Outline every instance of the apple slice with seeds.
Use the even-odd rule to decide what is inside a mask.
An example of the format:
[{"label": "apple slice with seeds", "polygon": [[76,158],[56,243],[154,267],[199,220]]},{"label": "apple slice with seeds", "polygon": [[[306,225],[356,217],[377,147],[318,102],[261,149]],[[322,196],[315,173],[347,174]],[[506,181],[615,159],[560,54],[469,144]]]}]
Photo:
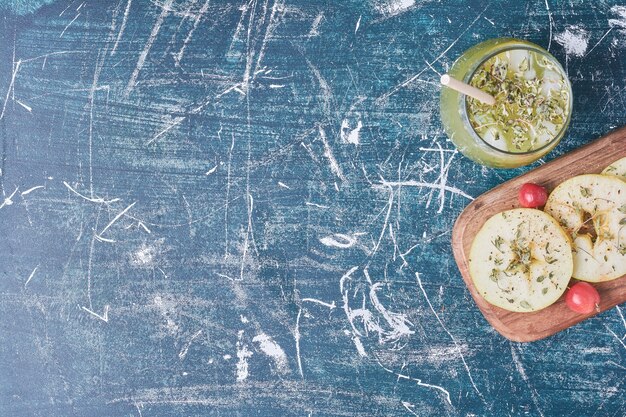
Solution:
[{"label": "apple slice with seeds", "polygon": [[616,176],[620,178],[626,182],[626,156],[612,163],[603,170],[601,174],[607,175],[611,175]]},{"label": "apple slice with seeds", "polygon": [[550,195],[544,210],[556,219],[573,238],[574,278],[591,282],[601,282],[619,278],[626,273],[626,182],[614,176],[593,174],[587,174],[570,178],[559,185]]},{"label": "apple slice with seeds", "polygon": [[521,208],[501,212],[488,219],[475,237],[470,250],[469,265],[470,275],[478,292],[490,303],[507,310],[518,312],[530,312],[540,310],[554,303],[564,292],[572,274],[573,266],[572,249],[568,235],[552,217],[542,211],[534,209]]}]

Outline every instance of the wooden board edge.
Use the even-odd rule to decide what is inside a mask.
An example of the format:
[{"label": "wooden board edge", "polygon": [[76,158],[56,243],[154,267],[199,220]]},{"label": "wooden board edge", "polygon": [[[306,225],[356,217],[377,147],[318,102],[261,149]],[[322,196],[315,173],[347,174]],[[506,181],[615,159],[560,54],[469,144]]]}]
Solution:
[{"label": "wooden board edge", "polygon": [[[601,303],[600,311],[591,314],[578,317],[573,321],[569,321],[562,329],[554,331],[547,329],[532,335],[528,333],[521,334],[510,330],[508,326],[498,318],[492,309],[497,307],[488,304],[475,290],[469,271],[469,266],[465,254],[465,229],[467,224],[466,217],[470,220],[475,217],[482,206],[482,197],[490,195],[521,181],[527,175],[538,176],[553,165],[564,159],[575,161],[580,159],[579,155],[582,155],[604,148],[607,142],[612,146],[616,146],[620,141],[624,141],[626,137],[626,126],[613,130],[601,137],[589,143],[558,157],[543,165],[511,179],[480,195],[465,207],[455,221],[452,232],[451,243],[453,254],[462,278],[477,306],[488,323],[500,334],[509,340],[517,342],[531,342],[544,339],[578,324],[583,321],[610,309],[622,303],[618,301],[605,304]],[[616,281],[626,280],[626,275],[617,279]]]},{"label": "wooden board edge", "polygon": [[[500,334],[509,340],[516,342],[531,342],[544,339],[602,313],[622,303],[618,301],[608,303],[604,302],[600,302],[600,311],[585,315],[577,316],[572,320],[567,321],[563,329],[556,331],[552,331],[548,329],[533,334],[525,333],[521,334],[511,330],[506,324],[499,319],[493,310],[500,308],[490,304],[477,293],[470,275],[467,260],[461,244],[464,233],[466,229],[455,224],[455,229],[453,229],[453,239],[456,235],[459,239],[452,243],[453,254],[458,266],[463,265],[463,270],[459,267],[462,278],[470,294],[483,316],[492,327]],[[604,285],[614,285],[621,281],[626,279],[626,275],[614,280],[605,282]],[[556,303],[564,303],[561,296]],[[532,313],[515,313],[518,314],[534,314]]]}]

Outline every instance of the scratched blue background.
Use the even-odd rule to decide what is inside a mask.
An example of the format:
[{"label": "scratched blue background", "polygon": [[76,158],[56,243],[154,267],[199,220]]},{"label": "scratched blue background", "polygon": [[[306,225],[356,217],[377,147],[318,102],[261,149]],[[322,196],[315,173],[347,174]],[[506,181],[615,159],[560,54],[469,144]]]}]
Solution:
[{"label": "scratched blue background", "polygon": [[497,170],[481,168],[455,152],[442,130],[438,114],[438,77],[463,50],[485,39],[501,36],[525,38],[549,49],[566,66],[574,88],[575,109],[569,133],[547,161],[626,123],[626,7],[610,1],[589,2],[544,0],[507,2],[405,0],[173,0],[57,1],[25,16],[42,2],[0,1],[0,132],[2,147],[0,191],[0,415],[8,416],[625,416],[626,322],[619,306],[548,339],[530,344],[509,343],[486,323],[464,286],[451,254],[450,233],[455,219],[471,198],[529,169]]}]

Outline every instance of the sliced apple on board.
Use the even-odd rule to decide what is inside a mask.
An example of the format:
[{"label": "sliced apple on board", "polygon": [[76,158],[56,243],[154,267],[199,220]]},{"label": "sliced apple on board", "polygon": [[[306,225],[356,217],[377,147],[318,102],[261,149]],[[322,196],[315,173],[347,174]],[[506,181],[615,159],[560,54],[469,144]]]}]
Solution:
[{"label": "sliced apple on board", "polygon": [[618,160],[612,163],[603,170],[601,174],[607,175],[611,175],[616,176],[622,179],[622,180],[626,181],[626,157]]},{"label": "sliced apple on board", "polygon": [[570,235],[573,240],[573,257],[574,261],[573,278],[591,282],[601,282],[619,278],[626,273],[626,183],[617,177],[606,175],[588,174],[574,177],[563,182],[551,193],[545,207],[545,211],[556,219]]},{"label": "sliced apple on board", "polygon": [[568,236],[557,222],[550,216],[540,210],[520,208],[501,212],[488,219],[477,234],[470,249],[469,264],[470,275],[477,290],[488,302],[504,309],[517,312],[530,312],[540,310],[554,303],[564,292],[572,274],[573,268],[572,248]]}]

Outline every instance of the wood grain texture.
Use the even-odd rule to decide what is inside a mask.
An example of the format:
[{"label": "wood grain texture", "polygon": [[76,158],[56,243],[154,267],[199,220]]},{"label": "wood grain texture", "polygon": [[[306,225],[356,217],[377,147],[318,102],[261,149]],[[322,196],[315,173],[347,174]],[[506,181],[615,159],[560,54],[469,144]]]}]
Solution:
[{"label": "wood grain texture", "polygon": [[[574,176],[582,174],[599,173],[612,162],[626,156],[626,127],[622,127],[595,141],[539,167],[525,174],[504,183],[475,199],[459,216],[454,226],[452,236],[452,246],[455,258],[463,279],[484,316],[495,329],[510,340],[521,342],[535,341],[554,334],[580,322],[597,313],[582,315],[569,310],[566,305],[564,295],[552,305],[542,310],[530,313],[520,313],[508,311],[488,303],[476,290],[469,272],[468,256],[475,235],[482,227],[485,221],[495,214],[508,209],[519,207],[518,190],[525,183],[534,183],[542,185],[550,192],[563,181]],[[611,281],[593,284],[601,295],[600,313],[626,301],[626,276]]]}]

